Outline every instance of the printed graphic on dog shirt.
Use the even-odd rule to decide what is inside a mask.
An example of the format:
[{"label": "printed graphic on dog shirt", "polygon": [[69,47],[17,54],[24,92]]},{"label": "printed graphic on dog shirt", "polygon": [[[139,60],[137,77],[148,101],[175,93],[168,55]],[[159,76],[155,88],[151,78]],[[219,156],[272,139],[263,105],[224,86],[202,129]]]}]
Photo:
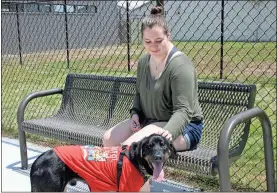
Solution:
[{"label": "printed graphic on dog shirt", "polygon": [[91,145],[87,145],[85,146],[81,146],[81,147],[83,154],[83,158],[88,161],[112,161],[117,160],[118,154],[118,147],[100,147]]}]

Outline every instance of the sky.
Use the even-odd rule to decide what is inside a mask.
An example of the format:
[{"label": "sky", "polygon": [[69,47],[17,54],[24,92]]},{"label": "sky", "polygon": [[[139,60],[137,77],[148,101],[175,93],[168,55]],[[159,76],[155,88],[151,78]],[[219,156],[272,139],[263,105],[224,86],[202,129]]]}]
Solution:
[{"label": "sky", "polygon": [[[149,2],[147,1],[135,1],[129,0],[129,8],[132,9],[141,5],[144,3]],[[119,0],[118,5],[126,7],[126,0],[124,1],[120,1]]]}]

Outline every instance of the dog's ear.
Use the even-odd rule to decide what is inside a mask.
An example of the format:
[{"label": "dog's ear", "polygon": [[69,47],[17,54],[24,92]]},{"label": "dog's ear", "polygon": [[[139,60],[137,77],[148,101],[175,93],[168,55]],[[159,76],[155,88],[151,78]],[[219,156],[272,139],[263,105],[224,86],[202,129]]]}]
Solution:
[{"label": "dog's ear", "polygon": [[137,142],[137,146],[135,150],[135,154],[139,157],[139,163],[143,168],[144,166],[144,168],[149,175],[153,175],[153,171],[149,165],[148,164],[148,160],[147,162],[144,158],[145,155],[143,154],[144,150],[142,149],[146,148],[147,143],[148,145],[149,137],[146,137],[141,140],[142,141]]},{"label": "dog's ear", "polygon": [[140,157],[144,156],[142,154],[143,144],[145,144],[146,140],[145,142],[145,138],[142,140],[137,142],[133,142],[131,146],[131,149],[134,154],[135,155]]},{"label": "dog's ear", "polygon": [[139,154],[141,158],[144,156],[143,153],[143,149],[144,149],[146,144],[148,144],[149,137],[145,137],[139,142],[137,143],[139,143],[139,147],[136,149],[139,149],[140,153],[139,151]]},{"label": "dog's ear", "polygon": [[176,150],[172,143],[169,143],[169,147],[170,153],[169,154],[170,156],[168,157],[173,158],[177,156],[177,154]]},{"label": "dog's ear", "polygon": [[133,158],[135,155],[138,155],[138,152],[137,154],[139,143],[137,142],[133,142],[130,147],[130,152]]},{"label": "dog's ear", "polygon": [[143,155],[143,150],[148,143],[148,138],[144,138],[144,140],[142,140],[140,144],[140,148],[138,148],[140,151],[140,156],[141,160],[140,164],[144,167],[146,171],[149,175],[153,175],[153,170],[149,165],[148,161],[146,161],[144,157],[146,155]]}]

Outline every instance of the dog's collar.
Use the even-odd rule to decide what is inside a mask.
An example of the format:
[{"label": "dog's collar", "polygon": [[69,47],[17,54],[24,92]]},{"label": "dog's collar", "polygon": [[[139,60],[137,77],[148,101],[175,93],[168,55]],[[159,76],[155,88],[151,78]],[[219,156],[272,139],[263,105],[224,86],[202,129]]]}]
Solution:
[{"label": "dog's collar", "polygon": [[[127,148],[127,145],[122,145],[122,150],[121,150],[119,158],[117,164],[117,188],[118,188],[117,192],[119,192],[120,179],[122,171],[123,161],[123,156],[125,156],[130,160],[129,152]],[[141,169],[142,168],[138,165],[140,164],[134,164],[134,165],[138,170],[143,177],[144,179],[144,183],[148,180],[148,176],[145,170]]]}]

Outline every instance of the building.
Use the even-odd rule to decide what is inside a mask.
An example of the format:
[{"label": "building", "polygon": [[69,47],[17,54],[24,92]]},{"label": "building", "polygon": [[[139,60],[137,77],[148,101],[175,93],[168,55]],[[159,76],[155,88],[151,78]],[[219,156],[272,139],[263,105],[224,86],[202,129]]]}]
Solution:
[{"label": "building", "polygon": [[21,53],[29,53],[50,50],[88,48],[92,48],[102,46],[112,45],[120,43],[119,30],[119,15],[117,11],[117,1],[66,1],[66,5],[61,1],[28,1],[28,3],[21,1],[2,1],[1,13],[2,17],[2,54],[19,54],[19,40],[21,45]]},{"label": "building", "polygon": [[[164,1],[164,2],[165,15],[171,30],[171,39],[178,41],[221,41],[221,35],[223,35],[224,41],[240,41],[261,42],[276,41],[276,1],[243,1],[239,0],[233,1],[224,1],[224,18],[221,17],[222,11],[222,1]],[[144,15],[148,15],[152,6],[156,5],[156,1],[149,1],[134,9],[130,10],[129,15],[132,22],[132,40],[139,40],[141,35],[139,31],[140,21]],[[223,33],[221,33],[222,22],[223,20]],[[123,19],[127,15],[121,16]]]}]

